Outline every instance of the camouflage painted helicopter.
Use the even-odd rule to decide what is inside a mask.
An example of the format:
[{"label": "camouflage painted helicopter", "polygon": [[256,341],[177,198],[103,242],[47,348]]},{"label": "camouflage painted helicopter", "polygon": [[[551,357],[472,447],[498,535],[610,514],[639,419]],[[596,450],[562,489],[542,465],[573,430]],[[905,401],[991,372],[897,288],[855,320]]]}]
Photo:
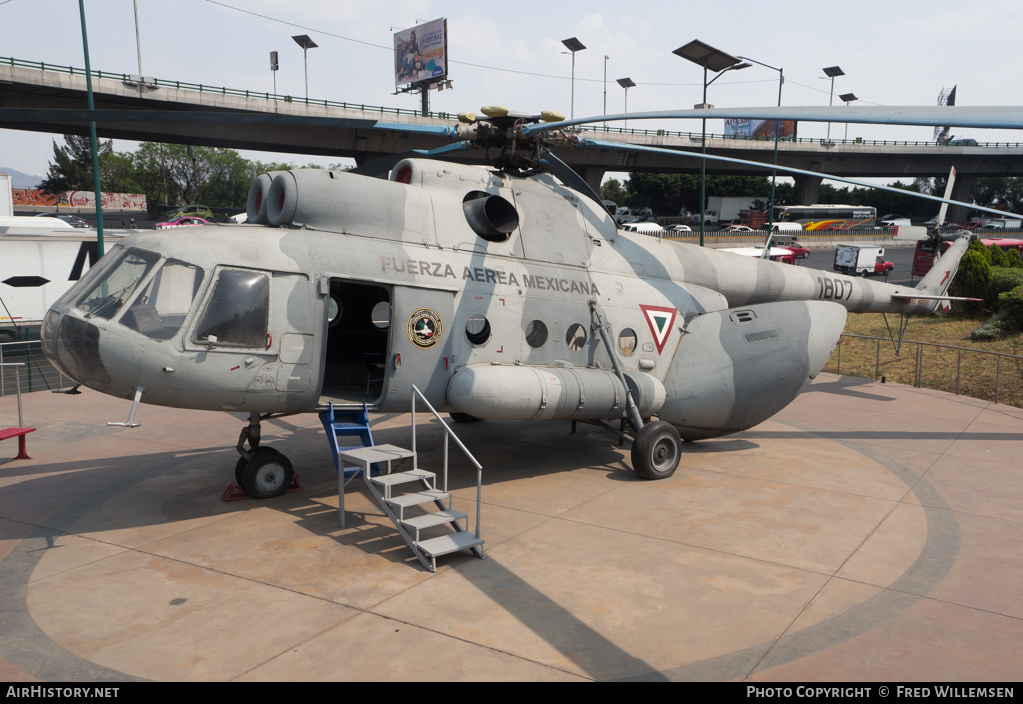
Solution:
[{"label": "camouflage painted helicopter", "polygon": [[[246,491],[257,497],[277,496],[288,487],[294,469],[282,452],[260,444],[260,421],[279,415],[321,411],[328,405],[404,413],[416,384],[431,403],[459,419],[574,419],[604,424],[625,419],[631,426],[633,468],[642,479],[668,478],[679,464],[683,443],[749,429],[784,408],[824,366],[842,334],[847,312],[928,313],[942,302],[967,242],[955,243],[915,289],[758,260],[619,230],[596,194],[549,150],[581,141],[564,127],[587,121],[542,123],[557,116],[528,116],[492,109],[488,117],[462,116],[463,125],[437,128],[457,142],[432,152],[407,154],[351,172],[300,170],[263,174],[250,187],[247,225],[214,225],[181,232],[151,231],[124,238],[49,310],[40,333],[46,354],[66,374],[90,388],[134,401],[125,425],[134,426],[139,401],[182,408],[249,412],[249,422],[239,437],[237,475]],[[491,168],[429,159],[469,147],[498,153]],[[742,112],[715,110],[672,113],[697,118]],[[767,108],[754,114],[769,119],[781,116]],[[366,174],[390,172],[386,181]]]}]

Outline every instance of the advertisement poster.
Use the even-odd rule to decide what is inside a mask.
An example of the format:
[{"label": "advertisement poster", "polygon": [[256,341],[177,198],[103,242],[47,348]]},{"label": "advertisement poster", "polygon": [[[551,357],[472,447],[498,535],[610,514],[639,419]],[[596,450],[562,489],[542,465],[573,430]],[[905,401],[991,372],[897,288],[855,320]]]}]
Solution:
[{"label": "advertisement poster", "polygon": [[724,135],[740,138],[759,139],[774,139],[774,126],[777,121],[781,139],[792,138],[795,134],[795,121],[787,120],[780,120],[726,119]]},{"label": "advertisement poster", "polygon": [[395,87],[411,83],[431,79],[441,80],[447,73],[447,32],[446,19],[442,18],[394,33],[394,49]]}]

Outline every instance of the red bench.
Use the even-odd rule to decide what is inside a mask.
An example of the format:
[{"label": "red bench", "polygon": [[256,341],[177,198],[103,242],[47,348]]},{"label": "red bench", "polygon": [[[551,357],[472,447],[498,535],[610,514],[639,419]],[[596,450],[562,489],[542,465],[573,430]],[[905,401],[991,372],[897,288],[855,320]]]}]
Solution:
[{"label": "red bench", "polygon": [[37,428],[29,428],[16,427],[12,428],[6,428],[0,429],[0,440],[5,440],[14,437],[18,437],[19,441],[19,454],[15,459],[32,459],[27,455],[26,448],[26,437],[27,433],[34,432]]}]

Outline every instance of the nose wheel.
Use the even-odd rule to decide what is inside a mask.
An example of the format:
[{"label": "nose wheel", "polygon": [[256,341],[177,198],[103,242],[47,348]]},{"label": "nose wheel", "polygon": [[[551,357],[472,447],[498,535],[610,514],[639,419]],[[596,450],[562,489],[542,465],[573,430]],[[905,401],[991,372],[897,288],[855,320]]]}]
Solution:
[{"label": "nose wheel", "polygon": [[664,479],[673,475],[680,461],[682,452],[682,441],[677,430],[669,423],[661,421],[644,424],[633,440],[631,455],[633,467],[639,477],[649,480]]}]

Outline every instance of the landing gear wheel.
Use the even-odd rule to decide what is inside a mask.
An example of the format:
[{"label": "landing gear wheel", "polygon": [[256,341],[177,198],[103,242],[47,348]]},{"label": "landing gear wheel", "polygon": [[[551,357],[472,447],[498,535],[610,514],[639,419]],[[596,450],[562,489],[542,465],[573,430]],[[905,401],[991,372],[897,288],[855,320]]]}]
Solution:
[{"label": "landing gear wheel", "polygon": [[235,477],[235,484],[241,488],[243,485],[244,470],[248,462],[248,460],[244,457],[239,457],[235,467],[234,475]]},{"label": "landing gear wheel", "polygon": [[450,412],[449,417],[455,422],[461,424],[479,422],[481,419],[475,417],[468,414],[457,412]]},{"label": "landing gear wheel", "polygon": [[633,441],[631,456],[634,469],[639,477],[648,480],[664,479],[673,475],[680,461],[682,441],[677,430],[670,423],[658,421],[644,425]]},{"label": "landing gear wheel", "polygon": [[[258,449],[244,466],[241,472],[241,487],[252,497],[258,499],[272,498],[283,494],[291,484],[294,475],[292,463],[283,454],[269,447],[264,447]],[[237,467],[242,464],[240,460],[235,470],[237,476]]]}]

